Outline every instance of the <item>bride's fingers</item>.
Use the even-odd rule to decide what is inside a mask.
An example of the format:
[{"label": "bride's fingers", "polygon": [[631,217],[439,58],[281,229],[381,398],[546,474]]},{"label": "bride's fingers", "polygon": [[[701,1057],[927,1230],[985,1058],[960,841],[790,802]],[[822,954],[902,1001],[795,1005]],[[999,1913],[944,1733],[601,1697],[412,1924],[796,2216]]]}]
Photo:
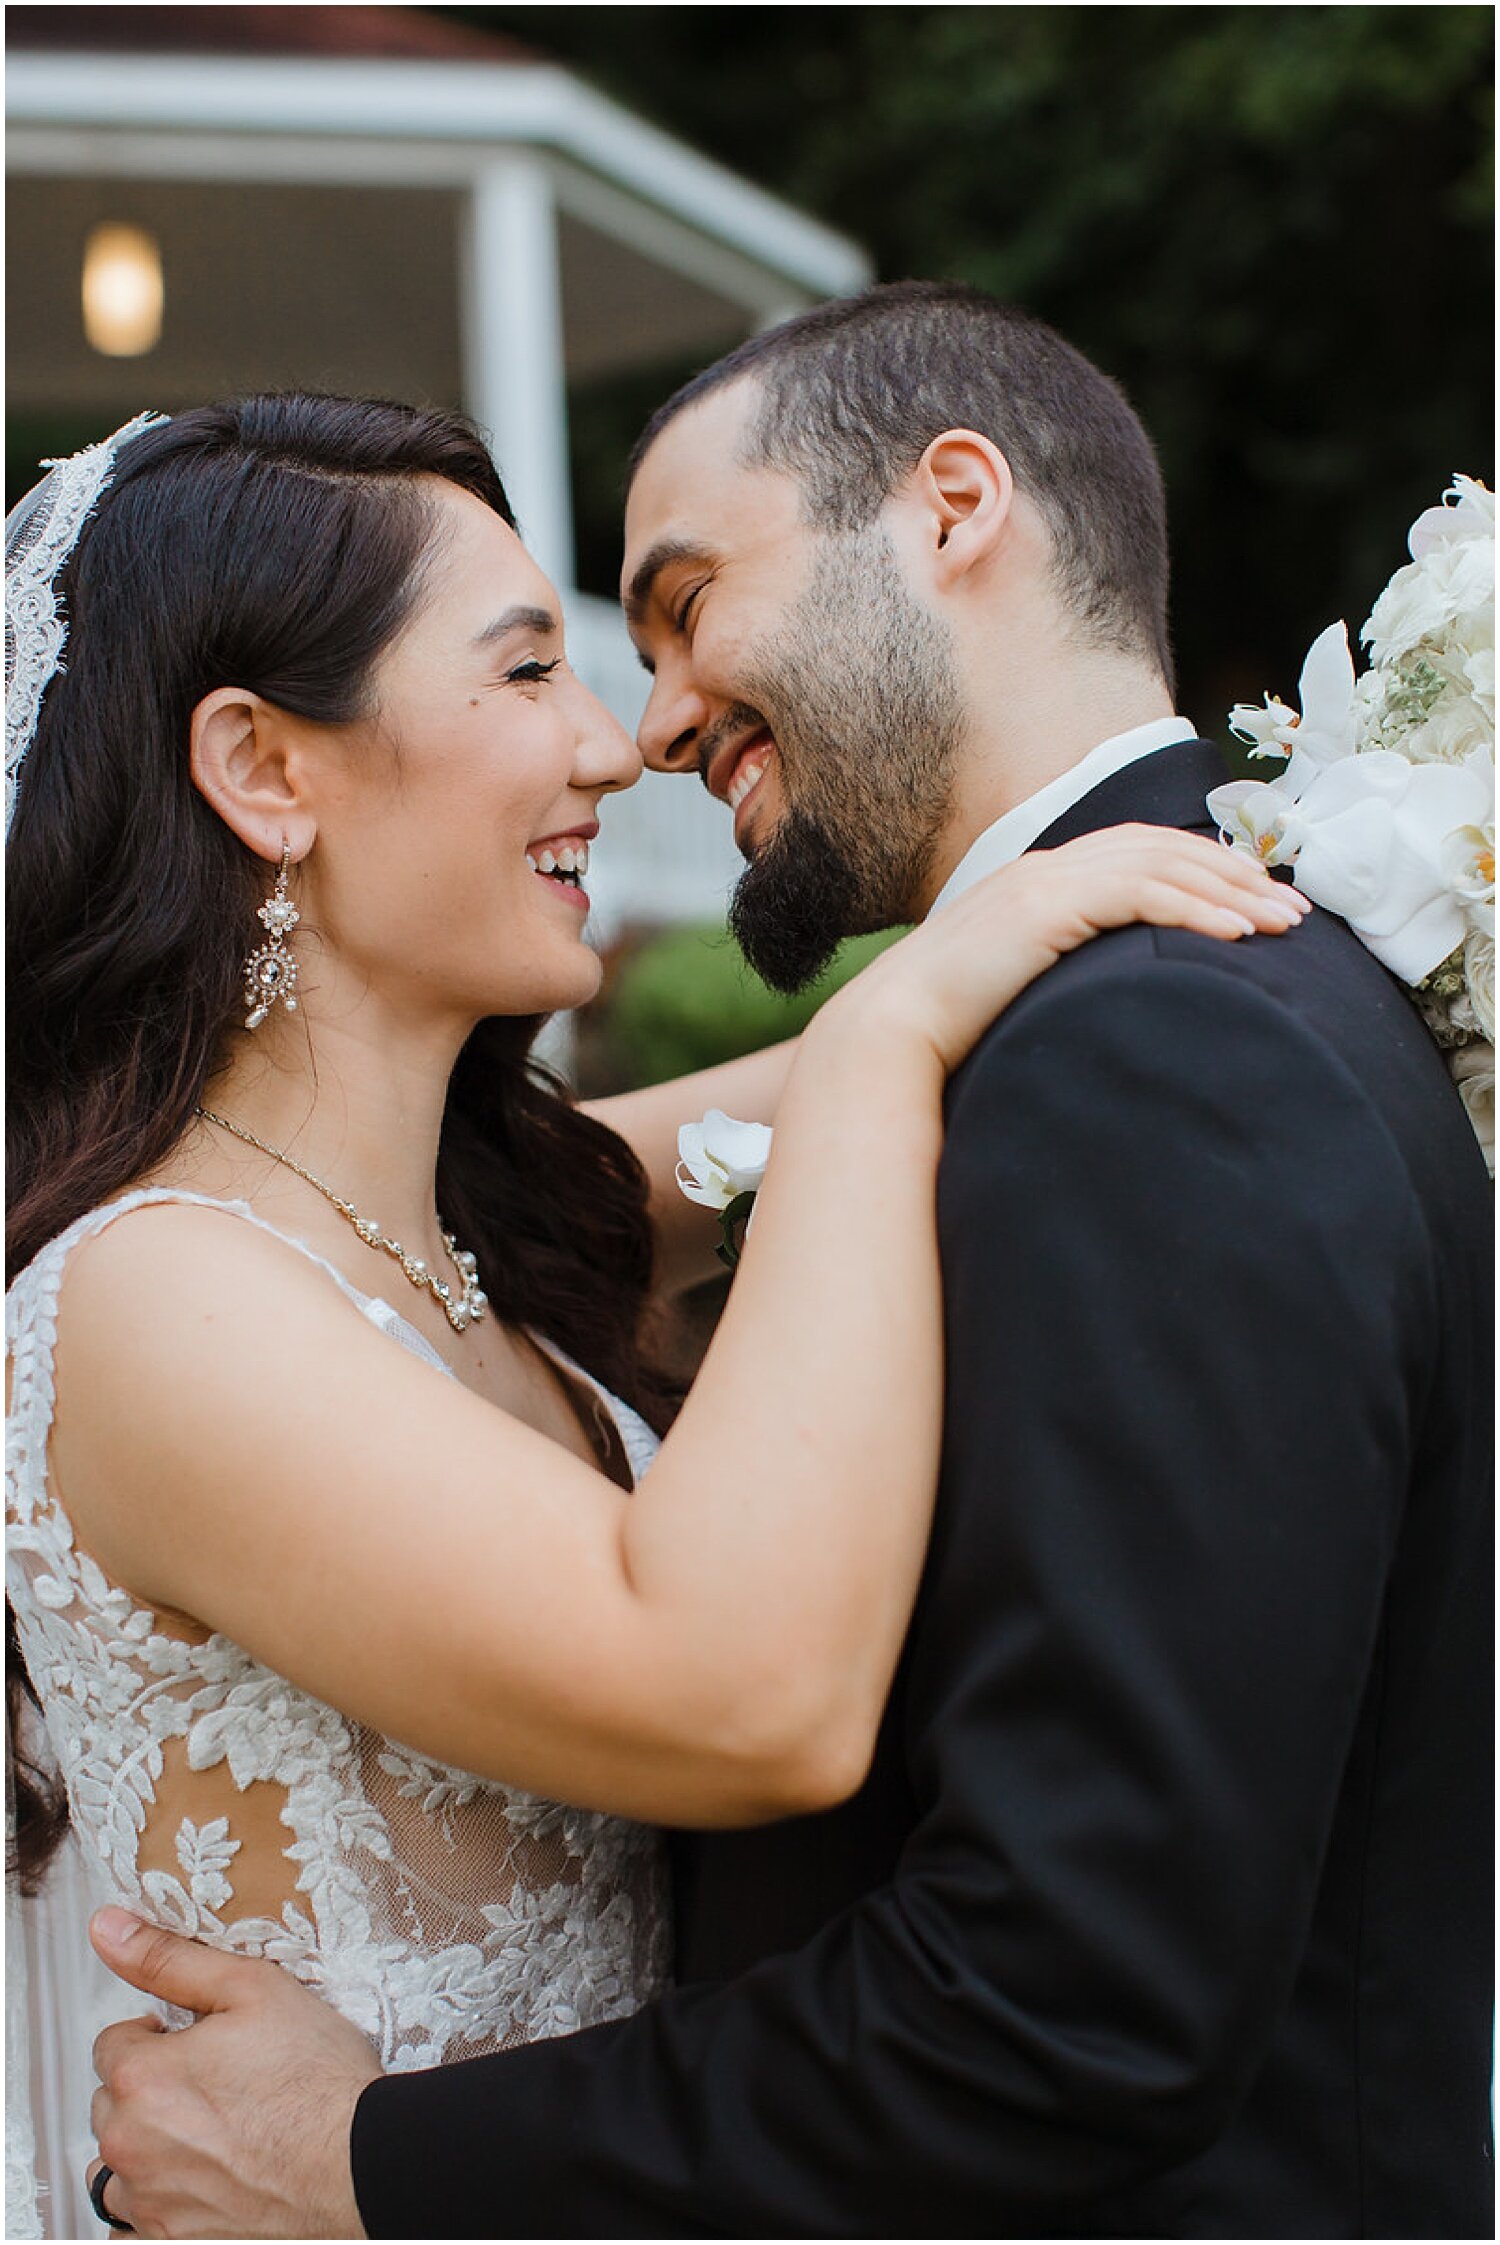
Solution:
[{"label": "bride's fingers", "polygon": [[1233,883],[1197,866],[1178,866],[1151,881],[1151,901],[1145,916],[1156,921],[1164,910],[1174,912],[1169,924],[1205,928],[1214,933],[1232,919],[1240,933],[1280,933],[1301,924],[1313,908],[1308,900],[1284,885],[1266,881],[1256,888]]},{"label": "bride's fingers", "polygon": [[1267,880],[1254,888],[1225,880],[1207,871],[1190,868],[1171,876],[1171,883],[1183,894],[1195,896],[1203,901],[1248,916],[1256,930],[1274,931],[1298,925],[1312,909],[1310,902],[1293,889]]},{"label": "bride's fingers", "polygon": [[1151,869],[1150,876],[1181,892],[1255,916],[1257,925],[1281,924],[1292,925],[1300,921],[1312,907],[1298,892],[1261,875],[1251,883],[1229,878],[1215,866],[1192,860]]},{"label": "bride's fingers", "polygon": [[1172,862],[1177,876],[1195,885],[1205,883],[1255,901],[1268,898],[1303,909],[1310,908],[1300,893],[1286,883],[1275,879],[1268,868],[1244,853],[1227,849],[1200,837],[1182,836]]},{"label": "bride's fingers", "polygon": [[[1272,879],[1264,866],[1205,838],[1165,829],[1122,827],[1077,845],[1068,871],[1078,879],[1080,896],[1095,925],[1114,925],[1133,916],[1160,920],[1166,892],[1248,921],[1238,932],[1277,932],[1296,925],[1312,907],[1295,889]],[[1173,906],[1169,924],[1205,925],[1201,912],[1181,913]],[[1223,922],[1208,923],[1216,933]]]},{"label": "bride's fingers", "polygon": [[1296,892],[1274,880],[1268,868],[1245,852],[1230,849],[1208,837],[1168,829],[1127,826],[1109,830],[1109,844],[1116,855],[1197,887],[1204,882],[1254,899],[1265,896],[1296,897]]},{"label": "bride's fingers", "polygon": [[1267,879],[1250,886],[1222,878],[1211,865],[1172,854],[1134,853],[1107,866],[1077,864],[1075,886],[1038,900],[1043,925],[1051,924],[1058,939],[1069,948],[1064,926],[1074,920],[1077,941],[1089,934],[1143,920],[1154,925],[1188,929],[1218,938],[1283,933],[1300,924],[1310,908],[1306,900]]},{"label": "bride's fingers", "polygon": [[1231,852],[1212,839],[1171,828],[1136,826],[1105,829],[1050,849],[1037,850],[990,874],[875,960],[853,983],[844,1007],[866,1005],[917,1034],[949,1070],[971,1049],[976,1036],[1021,989],[1060,957],[1105,931],[1141,922],[1188,930],[1219,940],[1287,932],[1305,917],[1308,902],[1244,853]]},{"label": "bride's fingers", "polygon": [[1142,915],[1154,925],[1179,928],[1221,939],[1232,940],[1257,933],[1279,934],[1300,923],[1301,912],[1287,912],[1284,907],[1266,907],[1252,899],[1234,898],[1203,892],[1170,881],[1153,885],[1145,897]]}]

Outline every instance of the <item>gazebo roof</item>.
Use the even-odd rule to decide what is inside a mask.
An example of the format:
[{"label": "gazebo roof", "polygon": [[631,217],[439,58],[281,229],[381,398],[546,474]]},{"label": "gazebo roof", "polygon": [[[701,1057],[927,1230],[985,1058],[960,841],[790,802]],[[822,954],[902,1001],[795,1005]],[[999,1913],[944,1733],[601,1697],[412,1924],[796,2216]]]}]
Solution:
[{"label": "gazebo roof", "polygon": [[523,63],[542,59],[533,48],[509,36],[457,22],[424,9],[377,5],[233,6],[62,6],[9,6],[5,12],[6,48],[131,53],[306,55]]},{"label": "gazebo roof", "polygon": [[[676,380],[771,319],[867,283],[871,267],[859,246],[598,92],[541,52],[432,12],[392,6],[142,6],[11,8],[6,15],[10,410],[24,475],[44,452],[67,452],[150,403],[170,411],[215,395],[290,386],[463,404],[492,438],[529,545],[568,598],[571,648],[580,673],[628,726],[638,717],[645,683],[614,603],[599,598],[616,557],[575,569],[569,401],[620,376]],[[738,863],[729,830],[709,796],[653,775],[611,807],[611,844],[591,882],[603,925],[717,915]],[[164,318],[146,356],[115,356],[89,341],[80,312],[80,278],[91,241],[108,226],[129,228],[155,252]]]},{"label": "gazebo roof", "polygon": [[587,223],[623,196],[635,208],[629,236],[648,254],[768,319],[816,297],[859,289],[871,276],[860,247],[606,97],[537,51],[418,10],[395,7],[129,7],[7,9],[7,166],[13,174],[301,181],[371,188],[397,185],[463,188],[498,149],[529,147],[547,154],[563,206]]}]

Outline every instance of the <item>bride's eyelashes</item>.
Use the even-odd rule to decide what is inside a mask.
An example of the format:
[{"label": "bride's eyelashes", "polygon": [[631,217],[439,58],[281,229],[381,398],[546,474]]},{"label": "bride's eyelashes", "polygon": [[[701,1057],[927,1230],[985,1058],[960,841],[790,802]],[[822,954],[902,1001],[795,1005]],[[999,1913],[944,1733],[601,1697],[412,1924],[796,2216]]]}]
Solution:
[{"label": "bride's eyelashes", "polygon": [[506,683],[537,684],[545,682],[560,666],[562,658],[558,657],[546,662],[536,658],[529,658],[504,673]]}]

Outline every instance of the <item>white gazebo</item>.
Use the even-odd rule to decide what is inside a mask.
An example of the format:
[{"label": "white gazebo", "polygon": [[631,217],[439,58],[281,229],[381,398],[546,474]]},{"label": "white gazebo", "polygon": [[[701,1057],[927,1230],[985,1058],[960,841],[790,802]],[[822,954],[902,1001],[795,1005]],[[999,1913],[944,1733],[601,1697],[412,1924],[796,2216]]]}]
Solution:
[{"label": "white gazebo", "polygon": [[[632,728],[645,686],[612,603],[576,591],[567,422],[567,384],[691,354],[701,363],[787,312],[867,284],[871,272],[861,249],[690,149],[532,52],[450,20],[403,7],[12,8],[7,11],[9,394],[13,413],[124,416],[147,403],[169,409],[230,391],[295,383],[460,404],[489,432],[527,541],[565,594],[577,667]],[[651,779],[614,805],[592,883],[604,928],[716,914],[737,864],[721,813],[698,789]],[[85,247],[109,223],[125,224],[157,249],[162,307],[158,340],[125,356],[98,348],[85,334],[79,290]]]}]

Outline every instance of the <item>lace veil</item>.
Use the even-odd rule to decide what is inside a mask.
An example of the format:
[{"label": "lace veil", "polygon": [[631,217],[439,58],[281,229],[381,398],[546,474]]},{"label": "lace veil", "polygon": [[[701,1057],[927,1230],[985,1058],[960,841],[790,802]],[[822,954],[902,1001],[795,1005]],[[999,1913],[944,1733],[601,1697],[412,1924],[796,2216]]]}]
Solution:
[{"label": "lace veil", "polygon": [[[146,411],[102,441],[65,459],[42,462],[50,472],[19,501],[6,518],[5,749],[5,837],[10,835],[22,763],[32,744],[46,687],[62,668],[67,626],[58,595],[57,578],[110,479],[121,447],[146,428],[161,424],[167,417]],[[31,2060],[27,1979],[18,1900],[7,1877],[6,2078],[7,2089],[6,2236],[40,2236],[34,2163],[34,2136],[28,2078]],[[11,1861],[13,1824],[10,1739],[7,1734],[6,1798],[7,1864]]]},{"label": "lace veil", "polygon": [[20,769],[34,737],[43,697],[52,678],[62,669],[67,627],[57,592],[57,578],[113,472],[119,448],[148,427],[162,424],[166,417],[146,411],[104,440],[67,458],[42,462],[51,471],[19,501],[6,519],[5,766],[5,833],[8,838],[14,813]]}]

